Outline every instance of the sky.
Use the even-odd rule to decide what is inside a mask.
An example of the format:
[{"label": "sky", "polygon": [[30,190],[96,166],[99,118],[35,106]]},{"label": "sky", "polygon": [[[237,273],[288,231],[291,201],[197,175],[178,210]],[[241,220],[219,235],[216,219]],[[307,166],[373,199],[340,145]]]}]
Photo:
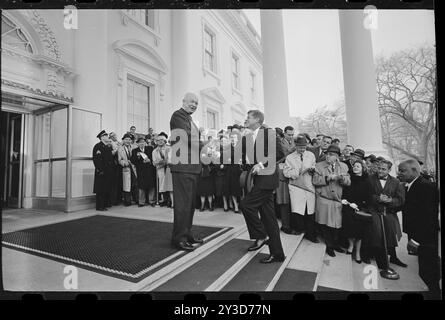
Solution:
[{"label": "sky", "polygon": [[[290,111],[291,116],[304,117],[314,111],[319,107],[326,106],[331,107],[341,100],[343,95],[343,83],[340,40],[338,16],[338,10],[283,10],[283,27],[284,31]],[[434,12],[430,10],[378,10],[377,29],[371,32],[374,58],[380,55],[388,56],[398,51],[422,45],[435,45]],[[243,10],[259,33],[261,32],[259,10]]]}]

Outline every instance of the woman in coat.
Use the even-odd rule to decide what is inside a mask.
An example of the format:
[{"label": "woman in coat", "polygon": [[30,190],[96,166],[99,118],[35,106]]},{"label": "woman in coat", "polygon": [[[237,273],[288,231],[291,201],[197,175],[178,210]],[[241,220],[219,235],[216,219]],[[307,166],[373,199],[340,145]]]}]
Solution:
[{"label": "woman in coat", "polygon": [[209,206],[209,211],[214,211],[213,203],[213,199],[215,192],[214,166],[211,162],[216,157],[220,157],[217,155],[213,143],[212,146],[208,145],[203,148],[201,156],[203,162],[200,176],[198,184],[198,196],[200,196],[201,202],[201,206],[200,210],[201,212],[205,210],[205,204],[207,199]]},{"label": "woman in coat", "polygon": [[131,206],[131,196],[133,193],[133,199],[136,203],[138,198],[137,191],[137,185],[136,181],[137,177],[136,170],[135,166],[131,163],[132,145],[132,136],[129,134],[125,134],[122,139],[122,144],[118,150],[118,160],[119,164],[122,168],[122,186],[124,202],[125,206]]},{"label": "woman in coat", "polygon": [[[344,205],[342,212],[342,232],[344,237],[348,240],[349,246],[346,254],[352,254],[355,246],[355,260],[357,263],[361,263],[361,245],[365,232],[370,226],[370,218],[357,214],[354,208],[348,205]],[[371,198],[371,186],[368,175],[365,171],[364,163],[360,160],[356,160],[352,165],[351,184],[343,189],[343,199],[347,200],[351,204],[360,211],[366,212]]]},{"label": "woman in coat", "polygon": [[224,186],[224,194],[229,201],[231,200],[233,204],[233,209],[235,213],[239,213],[239,205],[238,201],[242,194],[242,190],[240,184],[241,167],[239,158],[237,162],[235,152],[235,148],[239,148],[241,145],[241,134],[239,126],[233,125],[230,137],[230,141],[226,142],[228,143],[227,149],[230,148],[230,160],[227,156],[226,161],[226,172]]},{"label": "woman in coat", "polygon": [[166,145],[167,140],[168,136],[162,131],[157,137],[157,146],[153,152],[153,163],[156,168],[157,173],[158,185],[158,191],[161,196],[161,201],[160,205],[163,206],[167,205],[169,207],[173,207],[173,196],[172,175],[170,169],[168,165],[168,160],[170,151],[170,147]]}]

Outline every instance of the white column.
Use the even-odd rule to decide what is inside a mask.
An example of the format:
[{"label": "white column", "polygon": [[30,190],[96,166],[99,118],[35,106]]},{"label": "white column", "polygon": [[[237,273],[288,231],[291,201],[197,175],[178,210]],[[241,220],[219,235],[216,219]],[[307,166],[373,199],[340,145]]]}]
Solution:
[{"label": "white column", "polygon": [[368,154],[372,153],[376,155],[386,156],[382,143],[381,127],[377,99],[375,67],[374,65],[372,44],[370,31],[364,28],[363,23],[364,16],[362,10],[339,10],[339,15],[342,55],[345,100],[346,108],[348,141],[355,147],[362,149]]},{"label": "white column", "polygon": [[282,15],[281,10],[261,10],[261,34],[262,44],[263,66],[263,83],[264,99],[265,123],[270,126],[282,128],[289,124],[290,118],[289,109],[286,62]]}]

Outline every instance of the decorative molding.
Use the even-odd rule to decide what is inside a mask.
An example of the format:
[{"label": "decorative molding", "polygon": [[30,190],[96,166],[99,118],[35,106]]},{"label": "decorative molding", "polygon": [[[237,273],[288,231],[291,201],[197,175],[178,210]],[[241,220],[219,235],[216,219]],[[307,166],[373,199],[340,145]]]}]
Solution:
[{"label": "decorative molding", "polygon": [[205,77],[208,75],[209,75],[214,78],[217,82],[218,86],[222,85],[221,84],[221,79],[218,75],[207,68],[203,65],[202,69],[203,73],[204,78]]},{"label": "decorative molding", "polygon": [[65,95],[33,88],[31,86],[23,84],[8,80],[2,79],[1,82],[2,86],[5,86],[13,89],[17,89],[43,98],[47,98],[56,99],[64,103],[66,103],[70,104],[74,102],[73,98],[65,96]]},{"label": "decorative molding", "polygon": [[20,51],[4,46],[1,50],[2,54],[5,54],[9,56],[18,58],[26,62],[35,63],[39,65],[45,66],[67,75],[68,76],[72,77],[77,75],[72,68],[71,68],[66,64],[46,56],[37,54],[33,55],[25,52]]},{"label": "decorative molding", "polygon": [[[168,71],[167,65],[162,58],[153,48],[149,46],[145,43],[139,40],[133,39],[129,39],[125,40],[118,40],[114,42],[112,46],[114,50],[118,53],[125,55],[134,59],[146,65],[149,65],[160,73],[165,75]],[[152,56],[158,65],[154,65],[144,57],[138,55],[133,52],[127,47],[134,46],[138,47],[147,53],[148,56]]]},{"label": "decorative molding", "polygon": [[159,12],[158,10],[154,10],[155,12],[154,17],[154,21],[155,29],[153,29],[143,24],[127,13],[125,9],[121,9],[123,10],[120,10],[121,14],[122,23],[124,26],[128,26],[130,22],[134,24],[138,27],[147,32],[152,36],[153,36],[154,42],[156,46],[159,46],[160,42],[161,42],[162,38],[159,32],[160,28],[159,27]]},{"label": "decorative molding", "polygon": [[27,15],[29,21],[35,30],[38,34],[44,50],[45,55],[57,61],[61,61],[62,57],[60,49],[55,36],[49,25],[46,22],[40,15],[37,10],[24,10],[24,15]]},{"label": "decorative molding", "polygon": [[207,97],[212,99],[218,103],[222,105],[226,103],[226,101],[224,97],[218,89],[219,88],[213,87],[205,89],[204,89],[200,91],[201,95],[203,95]]},{"label": "decorative molding", "polygon": [[251,33],[252,32],[248,30],[248,26],[244,23],[238,10],[216,10],[219,14],[231,28],[235,33],[243,42],[249,48],[251,53],[261,62],[262,60],[262,50],[261,45]]}]

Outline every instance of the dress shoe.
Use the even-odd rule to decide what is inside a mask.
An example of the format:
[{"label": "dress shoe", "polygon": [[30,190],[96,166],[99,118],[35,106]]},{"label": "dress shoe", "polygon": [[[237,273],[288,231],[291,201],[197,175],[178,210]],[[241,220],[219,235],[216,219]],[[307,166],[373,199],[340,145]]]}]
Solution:
[{"label": "dress shoe", "polygon": [[202,206],[199,211],[202,212],[205,210],[204,206],[203,208]]},{"label": "dress shoe", "polygon": [[362,262],[362,260],[356,259],[354,259],[356,263],[361,264]]},{"label": "dress shoe", "polygon": [[138,207],[144,207],[146,205],[144,204],[139,204]]},{"label": "dress shoe", "polygon": [[364,258],[363,257],[362,262],[366,264],[371,264],[371,262],[369,258]]},{"label": "dress shoe", "polygon": [[326,255],[327,253],[330,257],[334,257],[336,256],[334,250],[331,248],[326,248]]},{"label": "dress shoe", "polygon": [[397,258],[392,258],[391,256],[390,261],[390,263],[394,264],[401,267],[406,268],[407,266],[407,264],[406,264],[401,261],[396,257]]},{"label": "dress shoe", "polygon": [[287,234],[296,235],[296,231],[291,229],[292,228],[285,227],[281,227],[280,230],[285,233]]},{"label": "dress shoe", "polygon": [[209,211],[214,211],[214,209],[213,204],[211,207],[210,205]]},{"label": "dress shoe", "polygon": [[234,210],[234,213],[239,213],[241,211],[237,210]]},{"label": "dress shoe", "polygon": [[230,209],[226,208],[225,207],[224,212],[228,212],[229,210]]},{"label": "dress shoe", "polygon": [[257,239],[253,245],[248,248],[248,251],[255,251],[261,248],[263,245],[268,244],[269,240],[267,239]]},{"label": "dress shoe", "polygon": [[188,243],[192,244],[196,243],[197,244],[203,244],[204,242],[204,240],[203,239],[195,238],[190,238],[188,241]]},{"label": "dress shoe", "polygon": [[176,244],[175,243],[175,247],[181,250],[190,251],[196,250],[195,249],[195,247],[194,247],[188,242],[183,241],[185,242],[180,242]]},{"label": "dress shoe", "polygon": [[345,253],[345,249],[344,251],[341,247],[337,246],[333,248],[336,252],[341,253]]},{"label": "dress shoe", "polygon": [[319,240],[315,237],[304,237],[309,241],[310,241],[314,243],[319,243]]},{"label": "dress shoe", "polygon": [[268,263],[279,262],[283,262],[285,260],[285,256],[276,256],[271,254],[267,257],[260,260],[260,263]]},{"label": "dress shoe", "polygon": [[352,251],[347,250],[346,253],[348,255],[352,255]]}]

